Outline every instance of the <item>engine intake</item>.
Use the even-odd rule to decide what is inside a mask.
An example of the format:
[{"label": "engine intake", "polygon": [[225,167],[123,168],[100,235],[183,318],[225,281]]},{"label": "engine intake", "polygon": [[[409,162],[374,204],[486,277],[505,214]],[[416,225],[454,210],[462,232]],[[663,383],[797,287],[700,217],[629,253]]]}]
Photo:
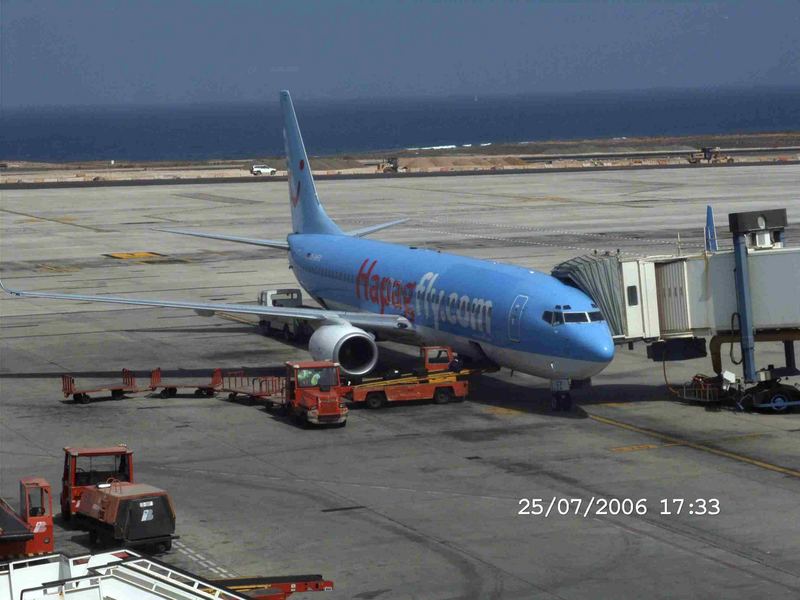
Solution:
[{"label": "engine intake", "polygon": [[378,349],[373,336],[361,329],[348,324],[339,325],[324,325],[316,330],[311,337],[309,343],[309,350],[314,360],[328,360],[339,363],[341,370],[349,375],[358,376],[367,374],[375,367],[378,357]]}]

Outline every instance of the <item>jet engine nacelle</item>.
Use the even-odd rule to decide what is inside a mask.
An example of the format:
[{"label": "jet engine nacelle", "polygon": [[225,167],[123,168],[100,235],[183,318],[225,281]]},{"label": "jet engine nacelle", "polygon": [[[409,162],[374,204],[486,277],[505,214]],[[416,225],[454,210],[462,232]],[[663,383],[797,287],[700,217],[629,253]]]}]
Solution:
[{"label": "jet engine nacelle", "polygon": [[314,332],[309,341],[309,351],[315,360],[327,360],[339,363],[341,370],[349,375],[358,376],[365,375],[375,367],[378,357],[378,349],[373,336],[363,330],[348,324],[339,324],[335,325],[323,325]]}]

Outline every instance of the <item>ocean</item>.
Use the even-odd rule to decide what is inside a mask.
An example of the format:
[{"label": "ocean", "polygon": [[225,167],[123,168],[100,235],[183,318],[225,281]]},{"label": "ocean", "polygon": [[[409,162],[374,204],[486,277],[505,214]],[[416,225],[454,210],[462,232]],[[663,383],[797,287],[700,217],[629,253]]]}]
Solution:
[{"label": "ocean", "polygon": [[[304,101],[302,97],[293,98],[309,155],[357,153],[389,149],[471,145],[593,138],[722,134],[800,130],[800,88],[769,88],[765,89],[676,90],[632,92],[595,92],[494,97],[414,98],[341,101]],[[98,107],[54,107],[30,109],[3,109],[0,113],[0,160],[25,160],[34,161],[123,160],[134,161],[234,159],[284,154],[277,94],[274,99],[256,104]]]}]

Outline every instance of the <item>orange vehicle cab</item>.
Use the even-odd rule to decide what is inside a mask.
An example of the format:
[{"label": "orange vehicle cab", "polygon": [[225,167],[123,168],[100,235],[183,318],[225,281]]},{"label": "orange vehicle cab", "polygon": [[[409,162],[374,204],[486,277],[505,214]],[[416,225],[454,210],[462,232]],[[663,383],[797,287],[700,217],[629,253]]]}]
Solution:
[{"label": "orange vehicle cab", "polygon": [[50,553],[54,550],[52,500],[50,484],[44,478],[28,477],[20,480],[19,493],[19,511],[15,512],[8,503],[0,499],[0,559]]},{"label": "orange vehicle cab", "polygon": [[308,423],[317,425],[328,424],[342,426],[346,424],[348,409],[341,394],[339,364],[328,361],[310,361],[292,362],[286,362],[285,409],[292,418],[302,424]]},{"label": "orange vehicle cab", "polygon": [[126,446],[121,444],[116,446],[92,448],[64,447],[64,463],[62,479],[62,489],[60,499],[62,519],[67,521],[75,514],[77,503],[81,496],[83,491],[98,484],[114,481],[121,482],[134,482],[133,461],[133,452]]}]

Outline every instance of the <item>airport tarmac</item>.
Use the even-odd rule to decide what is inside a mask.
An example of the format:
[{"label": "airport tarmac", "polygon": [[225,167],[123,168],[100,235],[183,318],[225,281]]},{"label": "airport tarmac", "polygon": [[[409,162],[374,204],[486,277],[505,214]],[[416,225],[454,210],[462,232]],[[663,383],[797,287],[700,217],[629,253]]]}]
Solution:
[{"label": "airport tarmac", "polygon": [[[302,430],[257,407],[228,402],[221,398],[132,398],[78,405],[62,401],[59,375],[71,371],[79,381],[113,380],[124,366],[142,376],[159,365],[169,376],[209,374],[214,367],[266,369],[308,354],[303,349],[261,336],[248,321],[200,317],[189,311],[3,297],[0,304],[0,494],[14,501],[20,476],[43,475],[58,488],[63,445],[129,444],[135,452],[138,479],[169,490],[177,508],[179,541],[164,560],[203,576],[319,573],[335,581],[337,590],[323,597],[349,599],[621,598],[797,598],[800,594],[800,414],[747,414],[676,403],[665,386],[661,364],[647,361],[643,347],[620,348],[612,365],[588,389],[575,392],[573,413],[551,413],[547,382],[506,372],[481,377],[466,404],[397,406],[380,411],[353,410],[345,429]],[[650,255],[701,250],[706,203],[715,207],[722,246],[729,246],[728,212],[787,207],[789,245],[800,244],[800,165],[728,169],[624,171],[318,182],[318,191],[330,215],[346,229],[408,216],[409,223],[375,234],[375,238],[499,260],[545,270],[563,260],[595,250]],[[260,289],[295,285],[283,252],[153,231],[162,226],[280,239],[290,228],[286,183],[262,181],[238,184],[0,191],[0,264],[4,281],[15,288],[252,303]],[[667,364],[666,376],[672,384],[710,370],[710,359]],[[608,498],[645,500],[647,514],[597,514]],[[57,527],[57,548],[73,554],[87,551],[88,535]],[[555,501],[549,515],[520,515],[526,500],[539,499],[547,510],[553,498],[570,500],[570,514],[560,515]],[[759,364],[783,364],[780,345],[759,346]],[[383,361],[408,361],[413,350],[387,344]],[[111,253],[143,253],[123,259]]]}]

